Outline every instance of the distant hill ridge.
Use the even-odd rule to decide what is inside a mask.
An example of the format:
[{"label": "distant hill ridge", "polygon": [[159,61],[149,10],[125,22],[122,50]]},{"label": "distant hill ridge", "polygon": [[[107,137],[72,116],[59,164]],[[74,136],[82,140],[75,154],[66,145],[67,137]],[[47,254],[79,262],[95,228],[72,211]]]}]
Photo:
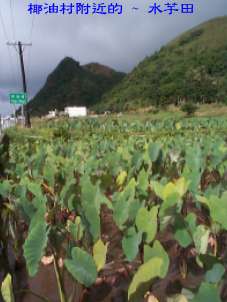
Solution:
[{"label": "distant hill ridge", "polygon": [[92,63],[81,66],[80,63],[71,58],[65,57],[59,64],[53,72],[49,75],[45,84],[43,87],[31,101],[29,105],[30,111],[32,116],[41,116],[46,114],[51,110],[55,109],[62,110],[67,106],[85,106],[90,107],[95,105],[102,97],[103,93],[111,89],[122,80],[125,74],[121,72],[117,72],[109,67],[96,63]]},{"label": "distant hill ridge", "polygon": [[123,73],[117,72],[110,68],[97,63],[92,63],[82,66],[77,62],[71,58],[65,58],[48,77],[45,85],[30,103],[30,106],[32,115],[42,115],[53,109],[63,110],[65,106],[71,105],[86,106],[98,112],[102,112],[106,110],[117,111],[123,111],[150,106],[159,106],[171,104],[178,104],[184,101],[189,101],[202,103],[221,102],[227,103],[227,16],[214,19],[204,23],[186,32],[175,39],[149,57],[147,57],[127,75]]},{"label": "distant hill ridge", "polygon": [[112,91],[108,91],[102,98],[102,101],[95,106],[97,110],[106,110],[121,111],[131,109],[135,109],[152,105],[156,106],[177,103],[181,101],[189,101],[205,103],[216,102],[223,102],[227,103],[227,16],[214,19],[204,23],[181,35],[169,43],[151,56],[146,58],[123,79],[120,84],[114,87]]}]

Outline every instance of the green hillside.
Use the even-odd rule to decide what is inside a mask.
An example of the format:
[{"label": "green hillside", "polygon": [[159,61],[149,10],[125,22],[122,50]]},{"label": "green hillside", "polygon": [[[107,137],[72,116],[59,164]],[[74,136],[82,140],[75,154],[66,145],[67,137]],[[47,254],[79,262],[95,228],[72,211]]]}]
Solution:
[{"label": "green hillside", "polygon": [[48,113],[48,111],[53,109],[64,110],[65,106],[79,105],[77,106],[83,105],[89,107],[93,106],[98,101],[99,101],[103,93],[111,89],[123,79],[125,73],[117,72],[110,68],[97,63],[92,63],[82,66],[77,62],[71,58],[67,58],[63,59],[52,73],[48,77],[44,86],[32,100],[29,104],[30,111],[32,116],[41,116]]},{"label": "green hillside", "polygon": [[105,110],[107,109],[117,111],[121,110],[134,109],[145,106],[156,105],[163,105],[173,103],[178,104],[182,101],[190,101],[202,103],[219,102],[223,102],[227,103],[227,17],[221,17],[202,24],[180,36],[151,56],[146,58],[129,74],[124,79],[124,80],[111,91],[104,95],[102,102],[95,108],[98,110]]}]

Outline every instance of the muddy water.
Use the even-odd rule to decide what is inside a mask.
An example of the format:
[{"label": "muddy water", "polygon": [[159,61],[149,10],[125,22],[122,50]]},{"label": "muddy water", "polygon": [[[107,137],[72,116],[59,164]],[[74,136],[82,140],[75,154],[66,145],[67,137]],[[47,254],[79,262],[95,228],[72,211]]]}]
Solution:
[{"label": "muddy water", "polygon": [[[127,302],[127,289],[129,280],[123,276],[120,276],[115,284],[111,284],[110,282],[103,282],[100,284],[93,286],[89,291],[85,292],[82,300],[79,299],[79,295],[74,298],[73,302]],[[47,298],[51,302],[60,302],[58,292],[56,279],[53,265],[51,264],[46,266],[41,265],[38,274],[33,278],[29,278],[27,284],[29,289],[35,293],[39,295]],[[65,287],[68,298],[72,292],[73,288],[73,280],[66,275],[65,278]],[[40,298],[38,298],[31,294],[24,294],[20,301],[21,302],[41,302]]]},{"label": "muddy water", "polygon": [[[47,298],[51,301],[53,302],[57,302],[59,301],[58,297],[57,288],[56,277],[55,279],[54,273],[53,266],[51,265],[47,267],[41,266],[39,271],[35,277],[33,278],[29,278],[28,283],[28,285],[29,289],[38,294]],[[36,302],[40,302],[41,300],[30,294],[25,294],[23,298],[22,297],[22,302],[31,302],[29,301]]]}]

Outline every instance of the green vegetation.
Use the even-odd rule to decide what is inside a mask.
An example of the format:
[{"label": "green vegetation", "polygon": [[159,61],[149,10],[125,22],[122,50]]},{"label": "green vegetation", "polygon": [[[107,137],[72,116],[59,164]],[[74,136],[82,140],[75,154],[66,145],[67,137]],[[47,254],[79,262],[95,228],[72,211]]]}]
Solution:
[{"label": "green vegetation", "polygon": [[196,111],[198,109],[197,105],[192,103],[193,102],[189,102],[185,103],[185,104],[181,106],[181,110],[186,113],[187,113],[188,116],[193,115]]},{"label": "green vegetation", "polygon": [[101,102],[96,104],[95,108],[99,110],[126,111],[130,109],[136,109],[149,106],[164,106],[168,104],[174,104],[179,105],[183,102],[207,103],[218,102],[227,103],[227,17],[222,17],[207,22],[187,32],[174,40],[151,56],[146,58],[111,91],[108,91],[103,97]]},{"label": "green vegetation", "polygon": [[93,63],[82,66],[77,62],[70,58],[65,58],[49,76],[45,85],[30,103],[30,111],[33,116],[40,116],[48,113],[49,110],[57,109],[62,110],[67,106],[75,105],[82,106],[86,106],[99,113],[109,110],[115,112],[134,110],[145,107],[153,106],[157,108],[166,106],[170,104],[174,104],[178,106],[186,102],[205,104],[206,103],[227,103],[227,17],[221,17],[207,22],[183,34],[162,48],[157,52],[149,57],[145,58],[133,71],[126,76],[107,67],[96,63]]},{"label": "green vegetation", "polygon": [[[77,301],[67,296],[64,286],[63,277],[66,273],[77,285],[77,293],[78,301],[83,301],[84,288],[93,287],[98,277],[106,281],[106,274],[114,264],[120,265],[121,270],[126,267],[129,280],[127,296],[130,301],[144,301],[144,295],[149,291],[159,301],[217,302],[226,301],[226,272],[227,264],[226,251],[227,229],[226,217],[227,213],[227,145],[226,140],[227,122],[225,117],[211,118],[184,118],[157,120],[132,120],[108,117],[101,120],[92,118],[58,122],[52,121],[31,130],[9,129],[8,134],[11,140],[10,149],[10,157],[5,164],[5,175],[0,184],[1,212],[1,246],[6,244],[4,238],[13,241],[14,254],[23,252],[29,276],[37,275],[43,255],[53,256],[56,276],[58,281],[59,302]],[[6,278],[2,288],[2,294],[12,296],[13,289],[9,271],[5,273]],[[63,267],[58,264],[63,259]],[[92,301],[96,301],[96,297],[92,296]]]},{"label": "green vegetation", "polygon": [[51,110],[57,109],[62,111],[67,106],[84,106],[91,107],[99,101],[103,93],[111,89],[124,77],[124,73],[117,72],[110,68],[96,63],[92,63],[82,66],[77,62],[70,58],[65,58],[49,76],[43,88],[39,92],[31,101],[29,107],[32,116],[41,116],[46,114]]}]

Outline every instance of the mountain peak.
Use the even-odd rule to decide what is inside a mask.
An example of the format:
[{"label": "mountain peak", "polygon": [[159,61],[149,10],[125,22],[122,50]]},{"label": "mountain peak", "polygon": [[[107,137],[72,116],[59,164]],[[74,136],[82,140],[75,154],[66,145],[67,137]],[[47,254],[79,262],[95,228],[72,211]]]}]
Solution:
[{"label": "mountain peak", "polygon": [[72,65],[76,66],[80,66],[80,63],[72,58],[70,57],[65,57],[64,60],[63,58],[59,64],[60,65],[70,65],[74,66]]},{"label": "mountain peak", "polygon": [[85,68],[95,74],[100,75],[104,75],[108,77],[111,77],[115,71],[111,68],[110,67],[94,62],[96,63],[91,63],[84,65],[84,69]]},{"label": "mountain peak", "polygon": [[103,94],[114,87],[123,78],[124,74],[117,72],[109,67],[96,63],[91,63],[83,66],[77,61],[70,57],[65,57],[57,66],[53,72],[48,77],[44,86],[33,99],[30,103],[31,114],[40,116],[48,113],[48,111],[56,109],[62,110],[67,106],[85,106],[90,107],[100,100]]}]

